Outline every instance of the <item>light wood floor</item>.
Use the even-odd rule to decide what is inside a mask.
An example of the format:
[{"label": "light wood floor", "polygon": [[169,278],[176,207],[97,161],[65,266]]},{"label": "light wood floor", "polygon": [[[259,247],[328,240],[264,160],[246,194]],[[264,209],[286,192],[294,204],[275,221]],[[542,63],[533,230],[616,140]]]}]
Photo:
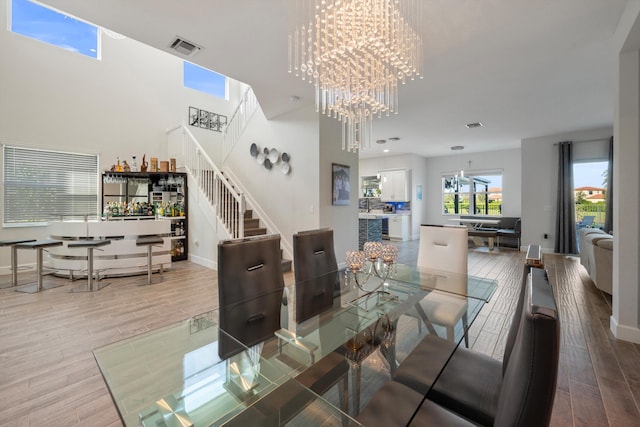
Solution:
[{"label": "light wood floor", "polygon": [[[10,289],[0,290],[0,426],[121,426],[118,415],[92,355],[94,348],[178,321],[217,307],[216,272],[183,260],[165,273],[162,282],[149,286],[137,286],[145,282],[146,276],[108,279],[111,285],[97,293],[68,293],[70,288],[80,283],[52,277],[46,279],[65,286],[36,294],[17,293]],[[610,300],[595,288],[576,258],[545,255],[545,265],[555,286],[562,322],[562,350],[552,426],[576,425],[613,426],[638,425],[640,418],[640,346],[615,340],[609,330]],[[505,249],[490,252],[483,248],[469,251],[469,273],[499,280],[499,289],[471,328],[472,348],[500,359],[521,276],[524,253]],[[415,263],[418,242],[401,244],[400,262]],[[33,273],[21,273],[20,281],[25,284],[34,279]],[[0,283],[9,281],[9,276],[0,276]]]}]

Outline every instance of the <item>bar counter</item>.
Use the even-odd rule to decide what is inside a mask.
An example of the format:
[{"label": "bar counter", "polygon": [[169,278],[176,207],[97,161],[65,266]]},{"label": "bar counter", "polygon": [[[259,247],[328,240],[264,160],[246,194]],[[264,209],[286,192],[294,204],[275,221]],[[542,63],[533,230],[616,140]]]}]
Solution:
[{"label": "bar counter", "polygon": [[[61,240],[65,243],[88,239],[109,239],[112,243],[95,251],[94,258],[95,268],[101,276],[122,276],[147,273],[147,248],[143,246],[136,246],[136,240],[140,237],[151,235],[163,236],[164,244],[153,247],[153,261],[154,269],[162,264],[163,269],[171,268],[171,221],[167,219],[158,219],[154,217],[133,216],[112,218],[108,220],[95,219],[83,220],[64,220],[49,223],[47,231],[51,239]],[[56,270],[58,275],[86,276],[87,260],[86,249],[70,248],[65,244],[61,247],[50,248],[50,267]]]}]

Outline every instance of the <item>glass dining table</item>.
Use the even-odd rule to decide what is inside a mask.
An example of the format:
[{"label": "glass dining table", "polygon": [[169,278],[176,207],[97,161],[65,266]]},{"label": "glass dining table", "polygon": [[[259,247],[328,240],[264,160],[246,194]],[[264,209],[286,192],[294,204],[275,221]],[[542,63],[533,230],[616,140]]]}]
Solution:
[{"label": "glass dining table", "polygon": [[[285,285],[280,314],[280,328],[271,338],[252,346],[245,346],[220,327],[220,310],[213,310],[171,325],[96,349],[94,355],[124,425],[129,426],[199,426],[360,425],[355,418],[361,407],[393,374],[396,368],[426,335],[435,333],[444,336],[444,329],[430,323],[428,316],[420,312],[418,303],[430,293],[446,293],[466,301],[466,323],[458,322],[454,340],[458,345],[483,306],[495,292],[497,284],[495,280],[395,264],[378,263],[356,273],[348,270],[336,271],[310,281]],[[337,393],[326,392],[322,397],[296,379],[324,358],[337,353],[349,363],[349,410],[342,406]],[[334,302],[320,314],[299,322],[296,318],[297,291],[317,288],[319,283],[330,288]],[[222,358],[221,345],[232,340],[240,350]],[[450,354],[436,361],[424,361],[439,365],[429,367],[441,372]],[[451,346],[452,353],[458,346]]]}]

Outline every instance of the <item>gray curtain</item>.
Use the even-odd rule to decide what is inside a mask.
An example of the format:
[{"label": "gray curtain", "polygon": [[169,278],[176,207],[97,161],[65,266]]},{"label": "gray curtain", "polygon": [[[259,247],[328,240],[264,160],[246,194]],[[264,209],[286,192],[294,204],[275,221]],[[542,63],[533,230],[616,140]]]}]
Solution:
[{"label": "gray curtain", "polygon": [[613,137],[611,137],[609,143],[608,163],[607,176],[607,181],[605,201],[606,205],[605,210],[605,215],[604,230],[608,233],[612,233],[613,227]]},{"label": "gray curtain", "polygon": [[577,253],[575,218],[574,188],[573,181],[573,144],[571,141],[559,142],[559,156],[557,206],[555,252],[573,254]]}]

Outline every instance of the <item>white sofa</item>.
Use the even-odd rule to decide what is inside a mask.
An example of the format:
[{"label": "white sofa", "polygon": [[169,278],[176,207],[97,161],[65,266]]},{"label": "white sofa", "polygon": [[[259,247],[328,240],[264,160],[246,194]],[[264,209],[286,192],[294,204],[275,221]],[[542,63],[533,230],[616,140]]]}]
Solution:
[{"label": "white sofa", "polygon": [[599,229],[587,228],[579,229],[580,253],[580,262],[584,266],[595,285],[601,290],[609,294],[612,294],[612,264],[613,242],[613,236]]}]

